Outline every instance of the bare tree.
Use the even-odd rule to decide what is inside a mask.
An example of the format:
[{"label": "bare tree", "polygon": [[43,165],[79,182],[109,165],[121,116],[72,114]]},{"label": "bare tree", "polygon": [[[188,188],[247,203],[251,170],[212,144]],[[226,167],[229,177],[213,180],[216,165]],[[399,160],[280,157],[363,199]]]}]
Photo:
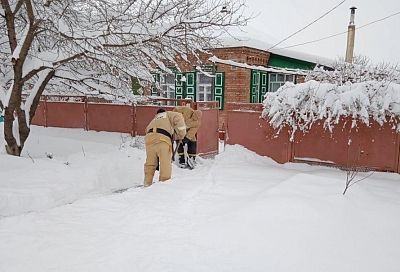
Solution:
[{"label": "bare tree", "polygon": [[[169,71],[164,65],[165,61],[175,63],[175,59],[178,54],[184,59],[190,54],[197,56],[198,52],[216,45],[221,34],[228,31],[230,26],[242,26],[249,20],[243,14],[246,0],[226,1],[218,0],[63,0],[0,0],[0,105],[3,109],[5,118],[4,131],[7,153],[19,156],[30,131],[29,125],[35,113],[40,97],[44,90],[59,89],[82,92],[95,90],[105,93],[129,95],[132,76],[146,81],[151,79],[151,71],[157,68]],[[22,92],[29,92],[26,101],[22,101]],[[13,127],[18,124],[17,134],[13,134]]]},{"label": "bare tree", "polygon": [[357,178],[358,174],[361,172],[367,172],[371,170],[368,167],[360,166],[360,158],[364,153],[364,151],[359,148],[358,148],[355,159],[351,160],[350,155],[350,149],[348,149],[347,160],[347,165],[345,169],[346,173],[346,179],[345,188],[342,194],[345,195],[348,189],[355,184],[366,179],[375,173],[373,171],[367,175],[363,177]]},{"label": "bare tree", "polygon": [[374,172],[369,173],[368,175],[364,177],[358,178],[357,177],[360,172],[365,172],[369,170],[364,167],[354,166],[350,167],[348,167],[344,170],[346,170],[346,179],[345,188],[342,194],[345,195],[348,189],[355,184],[366,179],[371,176]]}]

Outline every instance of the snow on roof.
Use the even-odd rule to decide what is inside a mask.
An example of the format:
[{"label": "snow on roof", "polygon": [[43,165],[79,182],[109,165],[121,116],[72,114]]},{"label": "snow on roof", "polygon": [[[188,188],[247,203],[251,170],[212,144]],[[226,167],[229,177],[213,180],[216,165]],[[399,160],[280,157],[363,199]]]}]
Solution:
[{"label": "snow on roof", "polygon": [[248,47],[270,52],[276,55],[279,55],[295,59],[297,59],[330,67],[334,61],[330,59],[319,56],[309,54],[291,50],[285,49],[274,48],[270,50],[267,50],[274,45],[260,40],[250,38],[242,37],[232,38],[234,37],[223,37],[222,40],[222,47]]},{"label": "snow on roof", "polygon": [[262,71],[276,73],[281,73],[283,72],[287,74],[300,75],[307,75],[309,71],[302,70],[298,69],[295,69],[273,68],[263,66],[251,65],[244,63],[237,62],[232,60],[227,60],[221,59],[215,56],[209,58],[210,62],[225,64],[237,67],[249,69]]}]

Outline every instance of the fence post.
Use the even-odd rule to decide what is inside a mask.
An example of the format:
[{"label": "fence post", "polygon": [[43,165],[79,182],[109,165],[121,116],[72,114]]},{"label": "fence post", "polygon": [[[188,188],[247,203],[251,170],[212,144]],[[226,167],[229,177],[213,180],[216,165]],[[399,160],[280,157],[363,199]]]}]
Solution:
[{"label": "fence post", "polygon": [[84,115],[85,123],[84,127],[85,125],[84,129],[87,131],[89,130],[88,117],[88,105],[87,98],[85,95],[84,100]]},{"label": "fence post", "polygon": [[395,133],[397,134],[396,148],[397,154],[397,163],[394,165],[397,165],[397,171],[400,175],[400,132]]},{"label": "fence post", "polygon": [[48,112],[47,105],[47,97],[45,94],[44,99],[44,113],[45,123],[45,127],[48,127],[48,120],[47,116]]},{"label": "fence post", "polygon": [[288,130],[288,136],[287,134],[288,140],[288,161],[286,162],[293,162],[294,160],[295,148],[295,144],[296,138],[294,134],[293,141],[290,140],[290,133]]},{"label": "fence post", "polygon": [[136,121],[136,106],[133,102],[132,104],[131,111],[131,135],[132,137],[136,137],[137,135],[137,131],[136,126],[137,128]]},{"label": "fence post", "polygon": [[229,126],[230,112],[231,108],[230,110],[231,105],[228,102],[227,105],[225,109],[226,113],[226,123],[225,127],[224,142],[224,150],[226,145],[229,140]]},{"label": "fence post", "polygon": [[136,137],[137,135],[137,105],[133,103],[132,104],[132,120],[131,118],[132,124],[132,129],[131,133],[133,137]]}]

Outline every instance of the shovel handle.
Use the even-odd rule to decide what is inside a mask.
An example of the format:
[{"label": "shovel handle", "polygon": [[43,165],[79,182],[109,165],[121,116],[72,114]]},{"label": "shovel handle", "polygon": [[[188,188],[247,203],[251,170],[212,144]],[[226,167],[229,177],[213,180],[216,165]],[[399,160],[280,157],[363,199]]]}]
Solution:
[{"label": "shovel handle", "polygon": [[176,160],[175,159],[175,155],[177,151],[177,150],[182,143],[182,140],[179,140],[176,147],[173,151],[172,157],[172,161]]}]

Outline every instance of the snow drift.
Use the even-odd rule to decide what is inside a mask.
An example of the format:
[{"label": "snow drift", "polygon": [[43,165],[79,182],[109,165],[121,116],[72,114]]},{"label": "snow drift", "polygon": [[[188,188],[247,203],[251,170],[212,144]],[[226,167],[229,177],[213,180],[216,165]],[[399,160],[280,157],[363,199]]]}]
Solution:
[{"label": "snow drift", "polygon": [[[213,160],[202,160],[198,168],[192,170],[173,168],[173,179],[166,183],[157,183],[147,189],[137,188],[118,194],[108,194],[106,188],[142,182],[145,151],[132,146],[128,140],[123,147],[119,133],[102,133],[69,129],[41,128],[32,126],[35,130],[24,152],[28,152],[36,162],[31,161],[29,156],[4,160],[0,165],[0,190],[9,198],[3,201],[21,200],[19,207],[28,207],[41,197],[51,200],[38,211],[0,218],[0,271],[15,272],[35,271],[46,272],[108,272],[112,271],[169,272],[181,271],[190,272],[218,271],[328,272],[398,272],[400,264],[400,216],[400,188],[397,174],[377,173],[357,184],[344,197],[341,193],[344,187],[346,173],[337,169],[299,164],[280,165],[265,157],[261,157],[239,146],[229,146]],[[53,160],[42,155],[45,150],[54,153]],[[15,160],[23,160],[23,167],[16,167]],[[57,177],[58,169],[64,169],[61,173],[64,177]],[[59,200],[58,205],[50,205],[54,200]],[[366,177],[369,173],[359,173],[360,177]],[[25,179],[29,175],[36,180]],[[35,198],[25,198],[29,194]],[[67,159],[69,166],[63,164]]]},{"label": "snow drift", "polygon": [[333,126],[338,123],[342,117],[351,117],[353,121],[352,127],[357,126],[357,122],[362,122],[369,126],[371,119],[377,122],[381,125],[386,122],[393,122],[393,129],[400,131],[399,119],[400,115],[400,85],[389,81],[369,81],[357,83],[349,83],[340,86],[336,84],[318,82],[312,80],[299,84],[295,84],[288,82],[274,93],[267,93],[263,102],[264,108],[262,115],[263,118],[269,118],[271,126],[279,129],[286,125],[292,127],[292,135],[297,130],[306,131],[311,128],[312,124],[318,120],[324,120],[324,127],[331,131]]}]

